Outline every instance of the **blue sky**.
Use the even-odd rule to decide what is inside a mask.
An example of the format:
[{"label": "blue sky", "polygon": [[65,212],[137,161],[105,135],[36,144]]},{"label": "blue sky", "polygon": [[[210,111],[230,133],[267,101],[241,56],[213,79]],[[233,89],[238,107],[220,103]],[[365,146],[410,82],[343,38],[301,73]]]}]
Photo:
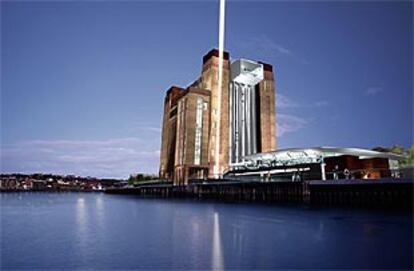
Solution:
[{"label": "blue sky", "polygon": [[[1,1],[1,172],[48,172],[106,177],[125,177],[134,172],[158,172],[162,102],[165,91],[172,85],[186,86],[200,74],[203,55],[218,44],[218,1],[61,1],[34,2],[22,1]],[[343,146],[368,148],[398,144],[408,146],[413,142],[413,26],[412,2],[366,2],[351,1],[337,2],[229,1],[226,8],[226,37],[225,46],[233,60],[240,57],[272,63],[276,74],[278,141],[279,148],[314,146]]]}]

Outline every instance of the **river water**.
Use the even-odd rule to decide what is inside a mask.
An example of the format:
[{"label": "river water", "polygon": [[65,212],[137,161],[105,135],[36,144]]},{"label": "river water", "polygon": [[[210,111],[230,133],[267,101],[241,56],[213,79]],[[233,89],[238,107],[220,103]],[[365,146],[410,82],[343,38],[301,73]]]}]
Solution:
[{"label": "river water", "polygon": [[1,205],[1,269],[213,269],[237,269],[336,268],[360,268],[379,269],[412,268],[413,244],[412,214],[399,212],[347,209],[322,209],[242,203],[227,203],[186,200],[158,199],[144,199],[136,196],[112,195],[101,193],[62,193],[29,192],[25,193],[0,193]]}]

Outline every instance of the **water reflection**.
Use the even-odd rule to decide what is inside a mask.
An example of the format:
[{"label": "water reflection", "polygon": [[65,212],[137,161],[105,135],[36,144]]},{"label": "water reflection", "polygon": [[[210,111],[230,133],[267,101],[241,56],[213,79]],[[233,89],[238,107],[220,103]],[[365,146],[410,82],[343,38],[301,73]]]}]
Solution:
[{"label": "water reflection", "polygon": [[244,246],[243,230],[243,226],[241,225],[234,225],[233,228],[233,240],[232,238],[233,243],[233,247],[236,253],[236,256],[239,258],[243,257],[242,256],[242,249]]},{"label": "water reflection", "polygon": [[79,197],[77,200],[76,209],[76,217],[78,229],[79,229],[82,231],[86,230],[85,229],[86,219],[86,215],[85,202],[84,198]]},{"label": "water reflection", "polygon": [[320,220],[319,223],[318,230],[316,231],[315,238],[316,241],[323,241],[325,232],[324,231],[324,224],[322,220]]},{"label": "water reflection", "polygon": [[212,258],[212,266],[213,270],[223,270],[224,268],[224,263],[221,237],[220,233],[219,216],[217,212],[215,212],[214,215],[213,237]]},{"label": "water reflection", "polygon": [[85,254],[87,251],[87,212],[86,207],[85,200],[83,197],[79,197],[76,202],[76,219],[77,227],[76,227],[78,243],[78,251],[82,258],[84,258]]},{"label": "water reflection", "polygon": [[[323,209],[313,210],[294,208],[201,202],[147,199],[91,193],[24,193],[22,202],[17,194],[0,194],[1,206],[2,242],[8,245],[2,247],[2,269],[83,269],[116,269],[125,270],[148,269],[176,269],[180,270],[199,269],[303,269],[311,267],[317,269],[412,269],[412,215],[353,210]],[[29,202],[33,208],[25,206],[24,201]],[[50,197],[55,204],[49,205]]]},{"label": "water reflection", "polygon": [[97,196],[96,199],[95,204],[96,202],[96,212],[98,227],[101,228],[102,228],[106,225],[104,224],[105,212],[104,206],[103,195],[101,194]]}]

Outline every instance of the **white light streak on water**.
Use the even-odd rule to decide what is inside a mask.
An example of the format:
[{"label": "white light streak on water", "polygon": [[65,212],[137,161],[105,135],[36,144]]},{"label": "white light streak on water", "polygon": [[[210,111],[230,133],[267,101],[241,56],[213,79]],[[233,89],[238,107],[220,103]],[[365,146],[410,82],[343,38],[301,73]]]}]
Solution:
[{"label": "white light streak on water", "polygon": [[99,228],[103,228],[105,225],[105,212],[103,196],[102,194],[96,196],[96,212],[97,220]]},{"label": "white light streak on water", "polygon": [[88,245],[87,241],[88,235],[88,226],[86,205],[85,200],[82,196],[77,199],[76,206],[76,218],[77,226],[76,224],[77,238],[77,251],[79,254],[82,261],[85,261],[87,257]]},{"label": "white light streak on water", "polygon": [[85,230],[86,219],[86,215],[85,202],[84,198],[79,197],[77,200],[76,209],[76,215],[78,228],[83,231]]},{"label": "white light streak on water", "polygon": [[214,215],[213,237],[213,241],[212,262],[212,269],[215,270],[224,270],[224,262],[223,255],[220,232],[219,219],[219,217],[217,212],[215,212]]}]

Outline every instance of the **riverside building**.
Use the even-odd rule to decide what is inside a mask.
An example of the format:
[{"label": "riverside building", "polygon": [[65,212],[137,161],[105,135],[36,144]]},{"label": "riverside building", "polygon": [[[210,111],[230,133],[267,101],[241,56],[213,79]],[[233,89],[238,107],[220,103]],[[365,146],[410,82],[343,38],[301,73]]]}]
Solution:
[{"label": "riverside building", "polygon": [[173,181],[174,185],[187,185],[189,180],[225,178],[227,180],[267,182],[342,179],[374,179],[407,176],[413,175],[400,169],[398,161],[405,157],[399,155],[355,148],[318,147],[304,148],[276,149],[275,79],[272,66],[264,63],[243,59],[230,62],[229,52],[224,52],[222,66],[222,86],[219,90],[219,51],[214,49],[204,55],[201,76],[186,88],[173,86],[167,91],[164,102],[159,176],[163,180]]},{"label": "riverside building", "polygon": [[219,88],[219,50],[213,49],[203,57],[201,76],[186,88],[174,86],[167,91],[164,101],[160,162],[160,179],[171,180],[178,185],[187,184],[189,179],[220,178],[233,166],[244,161],[244,157],[261,152],[268,152],[276,150],[275,80],[272,66],[265,63],[242,59],[237,60],[231,63],[229,53],[223,53],[221,90]]}]

